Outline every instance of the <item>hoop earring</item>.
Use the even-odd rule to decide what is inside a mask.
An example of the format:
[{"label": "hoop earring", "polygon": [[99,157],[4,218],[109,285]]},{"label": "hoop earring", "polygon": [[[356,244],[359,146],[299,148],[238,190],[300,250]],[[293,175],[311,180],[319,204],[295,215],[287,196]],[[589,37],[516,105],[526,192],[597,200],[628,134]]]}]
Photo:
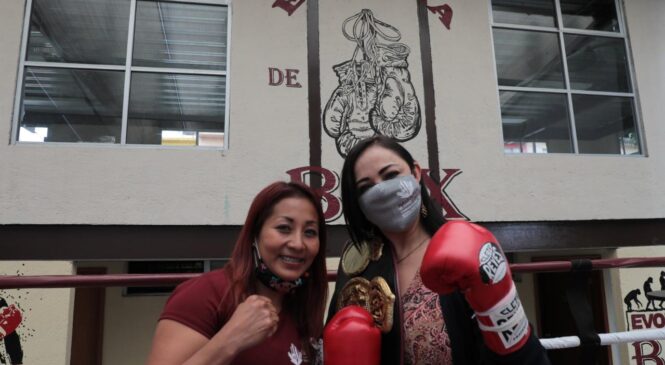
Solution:
[{"label": "hoop earring", "polygon": [[427,207],[423,204],[422,203],[420,210],[420,214],[422,218],[426,218],[428,216],[428,212]]}]

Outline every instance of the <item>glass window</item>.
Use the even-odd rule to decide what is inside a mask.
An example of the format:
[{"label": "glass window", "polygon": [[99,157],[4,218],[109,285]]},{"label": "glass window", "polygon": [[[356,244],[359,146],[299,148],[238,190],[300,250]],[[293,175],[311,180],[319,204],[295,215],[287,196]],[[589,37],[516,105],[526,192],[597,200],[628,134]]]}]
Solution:
[{"label": "glass window", "polygon": [[531,92],[518,92],[502,91],[500,93],[502,122],[504,138],[504,152],[509,153],[572,153],[572,142],[570,136],[567,103],[565,94]]},{"label": "glass window", "polygon": [[32,11],[30,17],[30,26],[27,56],[27,60],[34,61],[121,65],[125,63],[130,9],[130,0],[33,0]]},{"label": "glass window", "polygon": [[189,4],[145,1],[138,1],[137,7],[135,40],[133,58],[133,65],[138,66],[201,69],[217,70],[226,68],[226,49],[227,7],[203,5],[193,6]]},{"label": "glass window", "polygon": [[566,34],[565,42],[571,89],[619,92],[632,92],[631,88],[624,40],[619,38],[578,35],[570,35]]},{"label": "glass window", "polygon": [[563,26],[567,28],[571,28],[619,32],[619,26],[615,1],[613,0],[561,0],[561,7]]},{"label": "glass window", "polygon": [[211,133],[222,134],[224,129],[225,91],[226,79],[222,76],[217,76],[145,73],[133,73],[132,76],[127,137],[127,143],[170,145],[200,145],[197,132],[204,132],[203,145],[211,141]]},{"label": "glass window", "polygon": [[641,154],[637,138],[632,98],[589,95],[573,95],[573,102],[578,140],[580,153],[599,154]]},{"label": "glass window", "polygon": [[555,8],[553,0],[534,0],[526,1],[504,0],[496,0],[491,2],[494,23],[504,23],[525,25],[550,27],[555,26]]},{"label": "glass window", "polygon": [[631,77],[627,36],[620,26],[618,0],[570,0],[534,1],[490,0],[492,5],[493,38],[505,153],[554,153],[636,155],[643,155],[643,142],[639,132],[635,91]]},{"label": "glass window", "polygon": [[168,146],[191,146],[224,147],[226,124],[227,72],[229,12],[225,0],[212,1],[184,0],[178,2],[145,0],[33,0],[30,12],[26,16],[29,28],[28,41],[21,64],[21,84],[14,117],[15,133],[12,138],[18,142],[79,142],[121,144],[144,144]]},{"label": "glass window", "polygon": [[564,88],[563,68],[557,33],[502,29],[494,29],[494,41],[496,56],[496,65],[499,85],[506,86],[538,87],[547,88]]},{"label": "glass window", "polygon": [[24,74],[23,113],[19,140],[31,139],[30,132],[37,128],[43,128],[44,139],[40,142],[83,142],[120,143],[122,119],[122,105],[124,78],[123,72],[95,70],[85,70],[27,67]]}]

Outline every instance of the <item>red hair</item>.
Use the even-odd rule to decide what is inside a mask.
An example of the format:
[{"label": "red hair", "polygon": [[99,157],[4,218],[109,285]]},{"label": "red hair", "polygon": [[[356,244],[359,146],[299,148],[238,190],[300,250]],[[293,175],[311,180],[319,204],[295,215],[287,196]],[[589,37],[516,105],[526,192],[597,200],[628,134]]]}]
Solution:
[{"label": "red hair", "polygon": [[229,304],[232,311],[248,296],[254,293],[257,282],[254,275],[254,266],[252,246],[267,218],[272,214],[274,206],[283,199],[296,197],[306,199],[312,203],[318,215],[319,250],[308,270],[309,274],[304,285],[284,297],[283,307],[295,320],[299,332],[306,344],[310,338],[318,338],[322,335],[324,314],[328,288],[325,259],[326,247],[326,234],[325,221],[321,204],[321,197],[305,184],[294,182],[276,182],[269,185],[257,194],[250,206],[245,223],[241,230],[230,258],[230,262],[224,267],[231,283],[231,289],[224,297],[223,301]]}]

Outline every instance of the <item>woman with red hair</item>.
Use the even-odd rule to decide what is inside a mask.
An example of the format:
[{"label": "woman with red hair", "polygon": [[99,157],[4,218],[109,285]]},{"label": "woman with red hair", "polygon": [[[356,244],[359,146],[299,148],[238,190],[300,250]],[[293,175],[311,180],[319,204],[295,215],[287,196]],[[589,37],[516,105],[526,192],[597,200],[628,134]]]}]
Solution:
[{"label": "woman with red hair", "polygon": [[228,264],[224,268],[210,272],[179,285],[168,300],[158,322],[148,365],[193,364],[315,364],[320,357],[316,340],[321,337],[327,292],[325,257],[326,242],[325,223],[319,196],[304,184],[277,182],[266,187],[254,198]]}]

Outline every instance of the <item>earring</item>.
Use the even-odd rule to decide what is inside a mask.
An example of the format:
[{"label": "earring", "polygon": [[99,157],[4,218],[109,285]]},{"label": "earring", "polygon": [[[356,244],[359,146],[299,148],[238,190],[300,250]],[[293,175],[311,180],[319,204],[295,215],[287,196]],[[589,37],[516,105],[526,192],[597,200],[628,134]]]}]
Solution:
[{"label": "earring", "polygon": [[426,218],[428,215],[428,211],[425,205],[423,204],[422,204],[420,209],[420,213],[422,218]]}]

